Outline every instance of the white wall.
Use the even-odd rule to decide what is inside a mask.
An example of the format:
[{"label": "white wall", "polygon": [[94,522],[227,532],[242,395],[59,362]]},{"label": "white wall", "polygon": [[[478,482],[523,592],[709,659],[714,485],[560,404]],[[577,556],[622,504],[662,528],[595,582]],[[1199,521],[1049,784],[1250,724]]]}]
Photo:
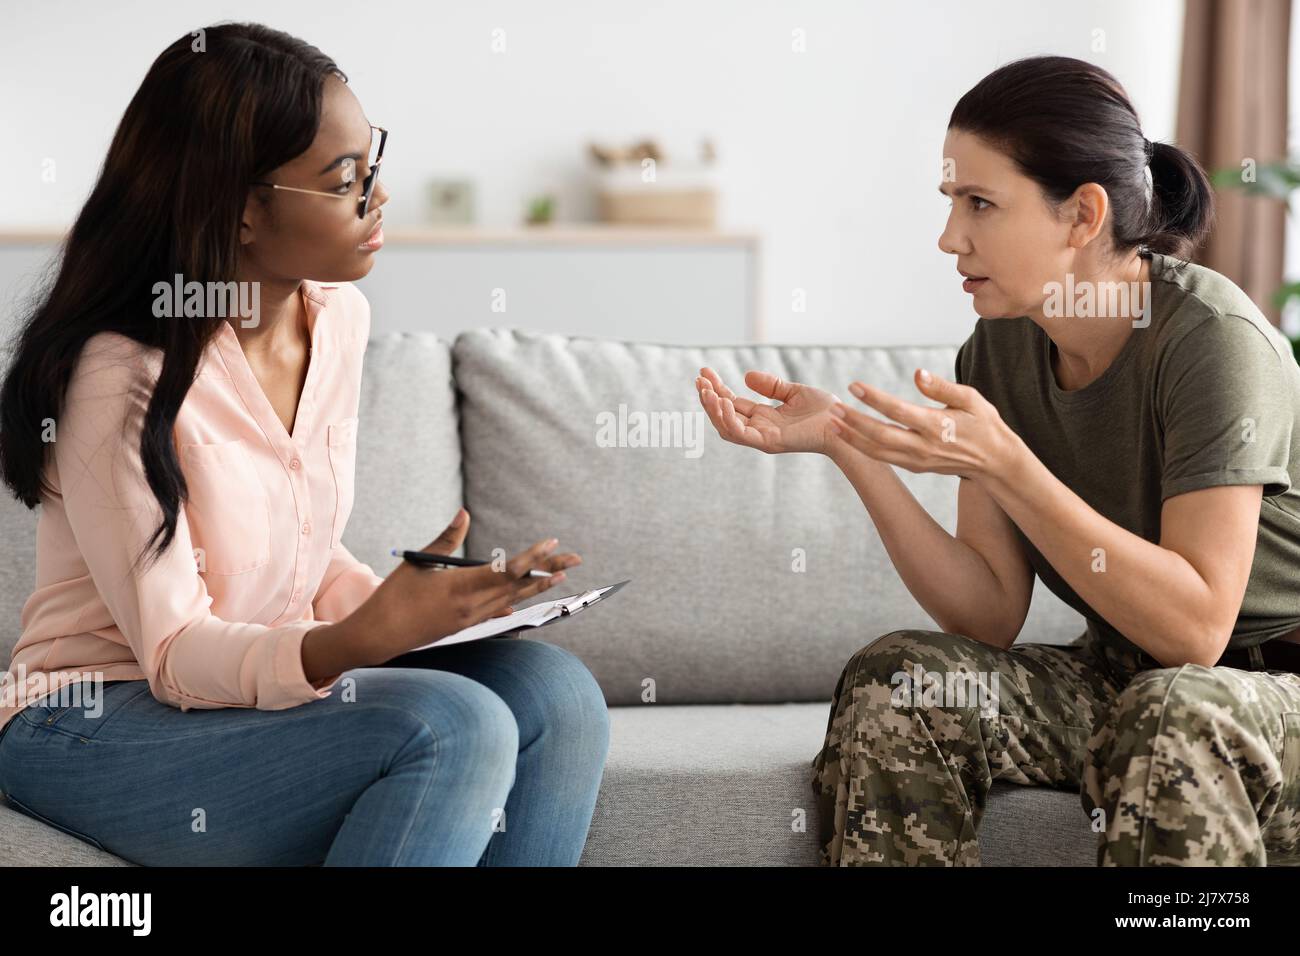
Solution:
[{"label": "white wall", "polygon": [[[900,345],[963,341],[975,319],[950,259],[935,247],[947,206],[937,192],[945,122],[957,98],[995,65],[1025,54],[1060,53],[1090,59],[1113,71],[1132,94],[1150,138],[1173,137],[1182,2],[1002,0],[903,3],[597,0],[434,3],[261,0],[254,2],[44,2],[6,5],[0,47],[0,131],[9,173],[0,196],[0,228],[67,225],[89,189],[115,124],[149,63],[167,42],[197,26],[226,19],[257,19],[312,41],[340,62],[373,122],[392,129],[383,175],[394,195],[385,215],[394,224],[420,223],[428,178],[464,174],[478,179],[481,223],[514,225],[528,196],[549,189],[558,193],[561,219],[587,219],[593,212],[586,186],[585,144],[591,137],[614,142],[647,134],[692,155],[700,135],[714,137],[725,168],[722,226],[756,230],[763,238],[762,300],[769,341]],[[793,289],[806,289],[807,314],[791,312]],[[56,161],[57,182],[41,183],[42,161]],[[505,30],[506,53],[491,52],[492,30]],[[656,338],[644,329],[614,329],[613,337]],[[791,51],[794,29],[806,31],[806,53]]]}]

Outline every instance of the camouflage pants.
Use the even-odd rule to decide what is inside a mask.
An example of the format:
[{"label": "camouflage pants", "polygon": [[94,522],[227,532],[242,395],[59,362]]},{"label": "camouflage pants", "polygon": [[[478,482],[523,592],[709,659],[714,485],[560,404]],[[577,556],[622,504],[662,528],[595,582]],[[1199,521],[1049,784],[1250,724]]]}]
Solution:
[{"label": "camouflage pants", "polygon": [[993,780],[1079,791],[1085,813],[1080,826],[1096,820],[1098,865],[1252,865],[1300,861],[1300,674],[1190,665],[1165,668],[1136,647],[1116,648],[1087,633],[1070,645],[1019,644],[1003,651],[957,634],[902,629],[883,636],[851,657],[836,687],[823,748],[813,762],[823,865],[979,865],[977,832]]}]

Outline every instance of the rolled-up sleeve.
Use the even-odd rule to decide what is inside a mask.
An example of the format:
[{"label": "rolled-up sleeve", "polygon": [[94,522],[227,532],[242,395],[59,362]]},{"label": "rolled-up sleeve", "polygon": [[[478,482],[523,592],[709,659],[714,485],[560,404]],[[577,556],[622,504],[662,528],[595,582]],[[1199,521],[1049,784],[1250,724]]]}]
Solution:
[{"label": "rolled-up sleeve", "polygon": [[318,620],[332,622],[342,621],[364,603],[385,580],[375,574],[371,567],[355,558],[342,543],[332,553],[329,565],[313,600],[313,614]]},{"label": "rolled-up sleeve", "polygon": [[304,673],[301,651],[305,634],[325,621],[303,621],[277,626],[226,622],[210,613],[211,600],[197,566],[183,502],[180,507],[174,540],[157,559],[141,557],[162,515],[144,474],[139,446],[143,420],[161,357],[115,335],[116,345],[94,348],[88,343],[69,386],[52,445],[57,488],[69,524],[95,586],[158,700],[182,709],[235,707],[280,710],[325,697],[337,677],[311,684]]},{"label": "rolled-up sleeve", "polygon": [[1188,332],[1171,350],[1161,365],[1157,398],[1164,444],[1163,448],[1162,499],[1213,486],[1260,484],[1265,498],[1279,495],[1290,489],[1290,459],[1294,422],[1288,398],[1296,384],[1295,358],[1270,339],[1269,334],[1244,317],[1225,315],[1207,319]]}]

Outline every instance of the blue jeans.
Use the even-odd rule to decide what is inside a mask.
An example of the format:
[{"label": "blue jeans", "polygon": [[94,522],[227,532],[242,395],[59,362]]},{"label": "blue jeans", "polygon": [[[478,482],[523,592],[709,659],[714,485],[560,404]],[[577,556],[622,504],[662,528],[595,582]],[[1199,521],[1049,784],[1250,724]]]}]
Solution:
[{"label": "blue jeans", "polygon": [[553,645],[532,639],[493,638],[404,654],[380,666],[346,671],[326,698],[276,712],[245,708],[182,710],[156,701],[144,680],[105,682],[97,702],[48,707],[44,698],[13,717],[0,736],[0,789],[16,809],[141,865],[284,866],[576,865],[585,843],[608,750],[608,712],[600,687],[578,657]]}]

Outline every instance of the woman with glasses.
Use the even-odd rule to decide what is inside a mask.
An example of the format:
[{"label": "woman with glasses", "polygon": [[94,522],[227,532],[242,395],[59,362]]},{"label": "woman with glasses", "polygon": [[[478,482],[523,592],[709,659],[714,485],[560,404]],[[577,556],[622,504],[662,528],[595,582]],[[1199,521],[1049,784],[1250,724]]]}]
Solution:
[{"label": "woman with glasses", "polygon": [[[352,281],[367,275],[383,242],[380,168],[387,132],[370,124],[334,61],[297,38],[257,25],[227,23],[180,38],[158,57],[129,105],[110,146],[99,180],[69,234],[57,272],[23,323],[0,397],[0,463],[6,483],[29,508],[40,504],[36,582],[0,693],[0,789],[13,807],[135,863],[158,865],[574,865],[583,848],[608,747],[608,715],[600,687],[575,655],[537,640],[484,640],[413,650],[511,608],[557,583],[579,559],[545,540],[494,567],[432,571],[404,563],[383,579],[349,553],[341,539],[351,509],[361,373],[370,309]],[[450,554],[464,541],[470,518],[463,508],[427,550]],[[209,290],[232,286],[254,307],[233,314]],[[197,283],[204,308],[168,294]]]}]

